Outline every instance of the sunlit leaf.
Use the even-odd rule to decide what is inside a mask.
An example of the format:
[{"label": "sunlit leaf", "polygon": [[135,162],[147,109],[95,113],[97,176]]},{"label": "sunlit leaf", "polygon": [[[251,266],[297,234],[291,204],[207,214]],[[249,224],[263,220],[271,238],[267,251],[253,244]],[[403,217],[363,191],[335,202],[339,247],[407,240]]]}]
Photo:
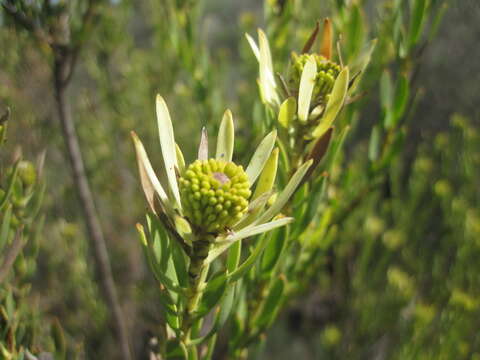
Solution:
[{"label": "sunlit leaf", "polygon": [[265,164],[269,158],[274,146],[277,134],[275,129],[265,137],[257,148],[248,165],[246,171],[250,184],[253,185],[263,169]]},{"label": "sunlit leaf", "polygon": [[223,160],[228,162],[232,161],[234,146],[234,126],[233,117],[231,111],[227,109],[224,114],[219,130],[217,138],[216,159]]},{"label": "sunlit leaf", "polygon": [[132,130],[131,135],[133,140],[136,152],[137,162],[140,177],[141,185],[151,210],[156,213],[155,204],[155,193],[158,194],[161,204],[164,210],[171,213],[172,212],[169,204],[169,200],[166,193],[160,183],[152,167],[142,143],[136,134]]},{"label": "sunlit leaf", "polygon": [[200,160],[208,160],[209,153],[208,146],[208,136],[207,131],[205,127],[203,127],[201,132],[201,136],[200,143],[198,149],[198,153],[197,158]]},{"label": "sunlit leaf", "polygon": [[173,128],[169,112],[166,104],[163,98],[159,95],[157,95],[156,102],[156,108],[158,127],[161,148],[169,186],[174,199],[178,207],[181,207],[179,191],[175,172],[175,168],[178,167],[177,162]]},{"label": "sunlit leaf", "polygon": [[312,164],[313,160],[309,160],[309,161],[305,163],[297,170],[281,193],[278,196],[276,200],[273,205],[264,212],[254,223],[261,223],[269,220],[281,211],[287,202],[293,194],[302,180],[309,168]]},{"label": "sunlit leaf", "polygon": [[246,32],[245,36],[258,62],[259,60],[260,62],[260,51],[254,39],[247,33]]},{"label": "sunlit leaf", "polygon": [[305,65],[301,76],[299,88],[298,103],[298,117],[301,122],[306,122],[308,118],[314,85],[315,85],[315,80],[317,69],[315,58],[310,55]]},{"label": "sunlit leaf", "polygon": [[289,97],[281,104],[278,117],[278,121],[281,126],[287,129],[292,123],[296,113],[297,105],[296,99],[293,97]]},{"label": "sunlit leaf", "polygon": [[349,81],[349,72],[348,67],[345,67],[340,73],[335,81],[334,86],[330,95],[330,98],[326,106],[325,112],[322,118],[320,123],[314,131],[313,136],[317,138],[323,135],[332,125],[343,105],[345,100]]}]

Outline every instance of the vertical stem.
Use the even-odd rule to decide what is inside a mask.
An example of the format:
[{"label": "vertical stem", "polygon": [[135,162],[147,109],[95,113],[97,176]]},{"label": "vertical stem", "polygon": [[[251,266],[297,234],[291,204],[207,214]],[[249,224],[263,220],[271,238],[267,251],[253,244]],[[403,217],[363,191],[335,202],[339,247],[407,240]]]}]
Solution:
[{"label": "vertical stem", "polygon": [[75,129],[70,106],[67,94],[68,82],[66,80],[71,72],[67,56],[57,55],[54,67],[54,84],[58,115],[61,124],[64,141],[67,149],[68,159],[71,167],[72,175],[83,213],[91,245],[93,245],[93,252],[96,268],[97,275],[100,281],[100,285],[110,309],[113,320],[113,327],[120,344],[121,358],[124,360],[131,360],[128,339],[128,334],[118,297],[113,277],[105,239],[101,228],[92,193],[86,176],[84,163],[77,134]]}]

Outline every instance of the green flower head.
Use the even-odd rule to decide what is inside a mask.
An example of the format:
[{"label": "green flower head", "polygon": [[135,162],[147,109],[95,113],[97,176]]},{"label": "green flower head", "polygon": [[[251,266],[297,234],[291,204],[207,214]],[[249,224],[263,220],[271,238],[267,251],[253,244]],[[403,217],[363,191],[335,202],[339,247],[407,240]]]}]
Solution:
[{"label": "green flower head", "polygon": [[206,227],[208,232],[217,231],[227,227],[231,227],[247,212],[248,202],[251,195],[249,179],[242,166],[237,165],[232,162],[227,162],[223,160],[210,159],[208,160],[197,160],[189,166],[179,180],[180,188],[180,194],[185,216],[197,227]]},{"label": "green flower head", "polygon": [[306,64],[310,56],[315,60],[316,66],[316,73],[313,79],[314,84],[312,94],[312,103],[319,104],[324,104],[328,101],[334,85],[335,81],[340,73],[341,69],[340,65],[328,59],[324,55],[314,54],[310,55],[304,54],[299,55],[293,52],[288,83],[290,91],[293,94],[297,93],[299,88],[301,77]]},{"label": "green flower head", "polygon": [[[214,252],[217,256],[234,242],[287,224],[294,219],[283,217],[271,220],[279,213],[302,180],[311,164],[309,162],[300,167],[288,183],[284,190],[276,195],[273,191],[277,168],[279,150],[275,149],[276,131],[269,133],[258,146],[246,168],[233,162],[234,134],[234,126],[232,114],[228,109],[225,113],[219,128],[215,156],[209,156],[207,132],[203,130],[201,136],[197,159],[187,165],[180,149],[175,143],[172,124],[167,106],[162,97],[157,96],[157,114],[160,142],[165,172],[160,178],[166,180],[161,182],[154,172],[143,145],[133,131],[132,136],[136,151],[141,183],[151,210],[158,216],[165,226],[175,237],[184,239],[186,244],[205,239],[218,244],[218,249]],[[268,202],[273,198],[273,203]]]}]

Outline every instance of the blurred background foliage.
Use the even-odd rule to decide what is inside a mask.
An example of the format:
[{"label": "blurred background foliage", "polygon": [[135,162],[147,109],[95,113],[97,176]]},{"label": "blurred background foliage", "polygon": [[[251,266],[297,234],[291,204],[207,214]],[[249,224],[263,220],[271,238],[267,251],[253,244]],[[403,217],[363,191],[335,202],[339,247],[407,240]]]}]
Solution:
[{"label": "blurred background foliage", "polygon": [[[456,359],[480,358],[479,314],[480,196],[477,177],[480,173],[480,145],[478,101],[478,49],[480,6],[475,0],[451,0],[435,36],[423,33],[425,43],[411,62],[397,57],[395,25],[389,17],[399,1],[382,0],[360,1],[269,0],[265,1],[114,0],[102,2],[94,21],[96,26],[83,50],[69,93],[87,171],[107,240],[113,271],[136,358],[144,358],[161,319],[154,281],[146,268],[133,224],[141,220],[146,207],[138,183],[129,131],[135,128],[149,149],[159,148],[154,118],[154,94],[161,93],[166,99],[175,121],[176,138],[188,159],[193,159],[202,125],[213,131],[226,107],[232,109],[237,130],[236,156],[241,157],[265,134],[264,111],[258,100],[257,64],[243,35],[264,27],[269,36],[278,71],[285,71],[292,50],[300,50],[316,20],[331,16],[337,34],[341,32],[344,61],[353,59],[367,40],[377,38],[378,44],[362,86],[365,95],[352,107],[348,107],[340,123],[352,125],[337,167],[333,172],[328,195],[342,206],[363,186],[374,180],[380,184],[355,203],[335,229],[319,256],[321,265],[305,296],[288,304],[264,344],[252,358],[289,358]],[[118,350],[108,322],[108,311],[99,290],[55,110],[52,84],[51,53],[37,44],[35,39],[2,14],[0,23],[0,110],[11,107],[7,140],[0,153],[2,190],[7,185],[17,146],[21,146],[24,158],[33,159],[45,150],[46,156],[41,182],[47,184],[39,216],[25,220],[24,233],[34,233],[16,262],[10,285],[0,285],[0,342],[17,298],[20,323],[43,336],[19,335],[19,342],[33,351],[58,351],[68,358],[117,358]],[[398,153],[382,170],[381,180],[372,176],[372,128],[383,123],[388,111],[384,98],[391,81],[399,92],[402,73],[414,71],[414,81],[407,84],[411,98],[402,116],[402,141]],[[149,151],[152,161],[158,163],[161,152]],[[8,215],[7,207],[1,209],[0,225]],[[64,5],[63,1],[51,1],[53,8]],[[5,240],[13,242],[13,227]],[[440,0],[428,3],[441,6]]]}]

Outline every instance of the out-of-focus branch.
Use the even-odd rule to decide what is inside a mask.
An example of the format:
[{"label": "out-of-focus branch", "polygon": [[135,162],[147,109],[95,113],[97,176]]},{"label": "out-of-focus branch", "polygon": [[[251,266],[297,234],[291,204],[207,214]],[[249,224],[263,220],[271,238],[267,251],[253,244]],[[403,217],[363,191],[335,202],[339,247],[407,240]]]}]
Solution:
[{"label": "out-of-focus branch", "polygon": [[32,33],[40,41],[50,46],[54,55],[53,74],[53,84],[59,119],[75,186],[79,199],[91,245],[97,273],[102,291],[110,308],[115,332],[119,341],[121,358],[125,360],[130,360],[129,338],[124,316],[122,311],[112,273],[111,266],[105,239],[98,216],[93,195],[85,171],[85,166],[77,133],[75,127],[67,92],[77,63],[78,58],[90,30],[96,6],[100,2],[96,0],[87,0],[87,7],[82,17],[82,23],[78,32],[72,41],[69,18],[67,13],[59,14],[56,20],[56,26],[48,29],[49,37],[45,36],[46,32],[33,19],[29,19],[25,14],[19,12],[7,2],[2,2],[3,7],[16,23]]},{"label": "out-of-focus branch", "polygon": [[5,252],[5,256],[0,266],[0,285],[4,281],[13,265],[15,260],[23,248],[25,244],[22,238],[22,232],[23,228],[19,228],[16,233],[13,241],[9,248]]}]

